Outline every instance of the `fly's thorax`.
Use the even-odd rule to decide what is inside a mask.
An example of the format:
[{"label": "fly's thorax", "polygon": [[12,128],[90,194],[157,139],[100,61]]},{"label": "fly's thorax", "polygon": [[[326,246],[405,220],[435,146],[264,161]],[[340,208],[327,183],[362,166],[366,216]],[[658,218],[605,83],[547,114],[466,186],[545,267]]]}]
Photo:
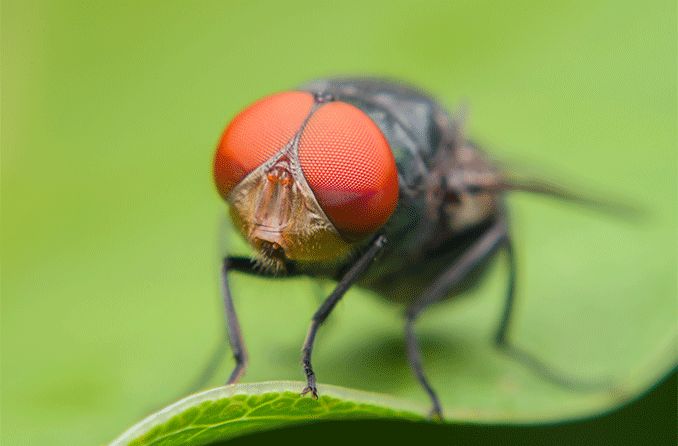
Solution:
[{"label": "fly's thorax", "polygon": [[232,190],[228,198],[231,216],[235,225],[255,250],[259,259],[265,267],[276,269],[281,267],[286,259],[304,262],[333,262],[344,258],[351,250],[353,244],[344,240],[321,208],[307,184],[291,165],[288,159],[278,161],[271,166],[263,165],[251,173]]}]

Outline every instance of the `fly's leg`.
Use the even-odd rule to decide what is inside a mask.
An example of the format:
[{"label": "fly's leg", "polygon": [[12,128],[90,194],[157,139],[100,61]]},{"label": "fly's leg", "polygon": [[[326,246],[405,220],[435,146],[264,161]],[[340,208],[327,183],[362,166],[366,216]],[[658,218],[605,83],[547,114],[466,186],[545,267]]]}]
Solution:
[{"label": "fly's leg", "polygon": [[507,236],[506,226],[504,221],[500,219],[478,238],[457,261],[441,274],[413,304],[407,308],[406,313],[405,333],[406,349],[410,365],[416,377],[430,398],[432,403],[431,418],[442,419],[442,409],[438,396],[430,384],[423,369],[420,349],[414,331],[414,325],[418,316],[430,305],[445,298],[450,290],[460,283],[473,269],[494,253]]},{"label": "fly's leg", "polygon": [[248,358],[243,339],[241,330],[235,309],[228,281],[228,273],[231,266],[236,264],[236,260],[228,257],[223,260],[221,273],[222,283],[222,295],[224,303],[225,315],[228,337],[232,353],[235,360],[235,365],[226,383],[231,384],[237,382],[244,372],[247,366]]},{"label": "fly's leg", "polygon": [[600,390],[606,386],[605,381],[586,381],[567,376],[554,370],[543,361],[526,351],[514,345],[509,341],[508,336],[514,308],[516,275],[516,267],[515,256],[511,240],[507,236],[505,244],[509,273],[504,307],[499,325],[496,332],[494,341],[497,348],[506,354],[512,359],[521,363],[543,378],[557,385],[573,390],[581,391]]},{"label": "fly's leg", "polygon": [[[247,257],[236,257],[230,256],[223,259],[221,271],[221,283],[226,325],[226,337],[229,342],[235,361],[235,365],[226,384],[236,383],[247,367],[247,354],[244,344],[228,281],[229,273],[233,271],[264,277],[270,277],[274,275],[264,270],[255,268],[255,261]],[[222,344],[220,343],[197,380],[190,388],[191,393],[201,388],[212,378],[223,358],[225,351]],[[286,266],[286,272],[283,276],[277,275],[275,277],[293,277],[299,275],[293,263],[289,262]]]},{"label": "fly's leg", "polygon": [[[241,330],[235,310],[231,293],[228,281],[228,275],[229,271],[238,271],[250,274],[269,277],[274,275],[266,271],[259,270],[254,268],[255,263],[250,258],[236,257],[229,257],[224,259],[222,266],[222,293],[224,302],[225,316],[227,327],[228,338],[235,361],[235,366],[226,384],[231,384],[238,381],[246,369],[248,360],[247,354],[243,340]],[[298,275],[293,263],[288,263],[286,269],[285,277],[290,277]]]},{"label": "fly's leg", "polygon": [[327,318],[335,306],[341,299],[345,293],[367,269],[386,244],[386,239],[382,234],[373,239],[368,248],[351,266],[345,273],[332,292],[313,315],[302,350],[302,359],[303,369],[306,376],[307,384],[301,393],[302,396],[310,392],[314,399],[318,399],[315,374],[312,367],[311,359],[314,342],[318,328]]},{"label": "fly's leg", "polygon": [[512,318],[515,298],[516,266],[515,256],[511,239],[507,236],[505,244],[505,249],[508,265],[508,279],[504,305],[501,319],[495,335],[495,344],[499,349],[509,345],[507,338]]},{"label": "fly's leg", "polygon": [[434,419],[442,419],[442,408],[437,394],[430,384],[423,369],[421,357],[421,353],[414,330],[414,324],[416,319],[416,315],[406,314],[405,334],[406,348],[408,360],[411,368],[416,377],[428,395],[432,403],[432,408],[430,412],[430,417]]}]

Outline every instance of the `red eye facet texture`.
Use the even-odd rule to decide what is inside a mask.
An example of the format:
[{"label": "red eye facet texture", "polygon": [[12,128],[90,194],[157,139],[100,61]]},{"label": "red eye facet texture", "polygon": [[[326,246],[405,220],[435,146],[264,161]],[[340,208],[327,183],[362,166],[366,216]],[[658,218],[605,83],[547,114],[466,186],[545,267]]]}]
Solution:
[{"label": "red eye facet texture", "polygon": [[313,96],[305,92],[283,92],[266,97],[249,106],[237,115],[225,130],[219,143],[214,161],[214,176],[218,191],[223,198],[227,197],[232,188],[240,182],[244,177],[278,152],[299,130],[304,120],[308,115],[313,104]]},{"label": "red eye facet texture", "polygon": [[398,176],[395,161],[386,139],[378,127],[364,112],[349,104],[341,102],[331,102],[321,107],[313,114],[301,136],[299,148],[299,159],[303,173],[318,202],[340,233],[347,236],[360,237],[375,231],[385,223],[393,212],[398,202]]}]

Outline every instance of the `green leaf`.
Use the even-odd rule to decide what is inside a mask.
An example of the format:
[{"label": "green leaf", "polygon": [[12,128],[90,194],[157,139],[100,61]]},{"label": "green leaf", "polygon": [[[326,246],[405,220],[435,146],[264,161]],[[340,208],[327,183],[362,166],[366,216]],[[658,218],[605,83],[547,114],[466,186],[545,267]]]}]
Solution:
[{"label": "green leaf", "polygon": [[[319,385],[320,397],[317,401],[299,394],[305,383],[292,381],[273,381],[269,382],[228,385],[212,389],[189,396],[149,416],[133,426],[112,442],[110,446],[159,446],[184,445],[193,446],[206,445],[251,433],[296,424],[325,420],[390,418],[411,421],[429,421],[426,407],[422,404],[386,395],[329,385]],[[481,410],[463,406],[445,408],[445,422],[501,423],[547,421],[552,421],[594,414],[626,403],[665,373],[672,357],[655,357],[656,361],[630,375],[628,380],[609,389],[584,395],[581,405],[570,406],[551,412],[523,411],[513,409]]]},{"label": "green leaf", "polygon": [[321,397],[316,401],[308,397],[300,397],[299,391],[304,385],[300,382],[269,382],[265,383],[231,385],[213,389],[187,397],[148,417],[131,428],[113,442],[110,446],[175,445],[204,445],[252,432],[305,422],[320,420],[394,418],[405,420],[424,420],[424,407],[402,400],[398,400],[388,396],[331,386],[320,386]]}]

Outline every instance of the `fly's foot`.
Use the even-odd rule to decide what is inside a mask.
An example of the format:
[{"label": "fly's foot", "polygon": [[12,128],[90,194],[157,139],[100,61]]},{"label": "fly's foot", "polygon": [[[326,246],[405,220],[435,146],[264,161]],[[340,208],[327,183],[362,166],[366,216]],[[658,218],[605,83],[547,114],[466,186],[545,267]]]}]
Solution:
[{"label": "fly's foot", "polygon": [[318,394],[317,389],[315,385],[307,385],[302,391],[300,395],[303,396],[310,392],[311,393],[311,397],[316,400],[318,399]]},{"label": "fly's foot", "polygon": [[314,373],[310,362],[310,358],[305,357],[303,361],[303,366],[304,372],[306,376],[307,381],[307,385],[302,391],[300,395],[303,396],[310,392],[313,399],[318,400],[318,394],[316,384],[316,378]]},{"label": "fly's foot", "polygon": [[434,405],[430,411],[428,416],[431,421],[436,422],[441,422],[443,421],[443,417],[442,410],[439,405]]}]

